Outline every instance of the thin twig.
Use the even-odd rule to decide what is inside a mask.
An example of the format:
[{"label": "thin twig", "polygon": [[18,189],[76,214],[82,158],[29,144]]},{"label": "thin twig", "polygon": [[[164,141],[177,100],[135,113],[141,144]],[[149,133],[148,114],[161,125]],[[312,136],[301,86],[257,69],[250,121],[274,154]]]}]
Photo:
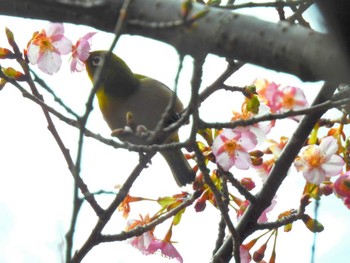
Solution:
[{"label": "thin twig", "polygon": [[61,100],[51,88],[47,85],[45,81],[38,76],[33,70],[30,70],[34,77],[34,81],[36,82],[48,92],[53,96],[54,100],[68,112],[78,119],[79,117],[77,113],[76,113]]},{"label": "thin twig", "polygon": [[293,23],[297,20],[300,24],[306,27],[310,28],[310,24],[306,21],[304,19],[302,16],[302,15],[310,6],[314,4],[315,0],[309,0],[300,4],[299,8],[295,11],[293,15],[292,15],[286,20],[288,21],[292,23]]},{"label": "thin twig", "polygon": [[[227,67],[223,73],[209,86],[204,89],[199,96],[200,96],[200,102],[202,102],[206,100],[209,96],[218,90],[222,89],[226,89],[227,91],[227,87],[223,83],[234,73],[242,67],[245,64],[241,62],[229,61]],[[236,87],[232,87],[231,91],[241,91],[241,88]]]},{"label": "thin twig", "polygon": [[218,8],[234,10],[246,8],[268,7],[274,7],[272,8],[281,7],[294,7],[298,6],[303,3],[307,2],[307,0],[299,0],[301,1],[296,1],[286,2],[282,1],[266,2],[258,3],[254,2],[250,2],[246,3],[229,5],[217,6]]},{"label": "thin twig", "polygon": [[253,117],[249,119],[245,120],[242,119],[230,122],[224,123],[213,123],[203,122],[200,124],[200,128],[214,128],[218,129],[227,128],[235,128],[240,126],[243,127],[248,126],[265,121],[277,120],[278,119],[283,119],[294,116],[303,115],[307,115],[337,107],[348,104],[350,100],[348,97],[343,99],[331,100],[303,109],[299,110],[292,110],[281,113],[270,114],[266,114],[261,116]]},{"label": "thin twig", "polygon": [[253,195],[243,186],[241,184],[233,175],[233,174],[227,171],[228,172],[222,171],[220,171],[229,181],[232,185],[233,186],[237,189],[240,194],[242,195],[248,200],[252,203],[254,203],[256,200],[255,196]]}]

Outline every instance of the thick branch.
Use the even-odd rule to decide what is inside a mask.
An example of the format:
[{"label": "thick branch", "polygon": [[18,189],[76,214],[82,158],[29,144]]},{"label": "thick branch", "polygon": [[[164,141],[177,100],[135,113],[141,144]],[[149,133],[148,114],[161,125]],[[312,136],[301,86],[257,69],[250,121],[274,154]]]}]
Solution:
[{"label": "thick branch", "polygon": [[[349,82],[348,65],[342,51],[330,37],[299,26],[266,22],[253,17],[235,14],[230,11],[211,7],[209,12],[188,29],[182,26],[162,28],[164,29],[132,25],[124,27],[123,33],[140,35],[156,39],[172,45],[182,53],[197,56],[210,53],[231,59],[237,59],[272,69],[293,74],[306,81],[326,80],[337,82]],[[105,31],[112,32],[123,0],[77,0],[73,1],[61,0],[0,0],[1,7],[0,14],[81,24],[88,25]],[[180,10],[181,0],[158,1],[154,0],[133,0],[128,13],[128,21],[159,22],[181,21]],[[197,13],[207,7],[199,4],[194,4],[192,14]]]}]

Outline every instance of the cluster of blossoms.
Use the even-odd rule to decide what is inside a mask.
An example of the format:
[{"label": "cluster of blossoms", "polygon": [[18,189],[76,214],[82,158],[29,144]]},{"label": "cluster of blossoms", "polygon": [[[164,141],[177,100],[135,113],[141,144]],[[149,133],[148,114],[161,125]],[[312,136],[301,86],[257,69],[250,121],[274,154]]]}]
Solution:
[{"label": "cluster of blossoms", "polygon": [[[287,142],[288,138],[282,137],[280,142],[276,142],[272,140],[266,140],[271,144],[268,151],[273,154],[275,158],[260,163],[252,162],[254,155],[253,151],[258,143],[257,137],[262,134],[267,135],[275,123],[270,123],[263,128],[257,125],[232,129],[223,129],[215,139],[212,146],[212,151],[215,157],[215,161],[223,170],[227,171],[232,167],[245,170],[251,167],[255,168],[266,177],[269,173],[280,153]],[[294,164],[297,170],[302,172],[306,181],[312,184],[319,185],[327,178],[338,175],[342,172],[344,161],[338,154],[338,142],[336,138],[331,135],[321,140],[320,145],[312,144],[301,149],[301,155],[297,157]],[[261,107],[260,103],[268,107],[270,113],[284,112],[288,110],[298,110],[308,105],[302,90],[296,87],[281,87],[273,82],[269,82],[265,80],[259,80],[255,82],[256,96],[259,100],[257,114],[246,107],[242,107],[242,113],[234,113],[233,121],[240,119],[248,119],[251,117],[258,116],[261,112]],[[247,100],[252,100],[252,96],[248,96],[244,105],[248,105]]]},{"label": "cluster of blossoms", "polygon": [[[256,80],[254,84],[256,88],[260,98],[263,103],[267,105],[272,113],[276,113],[283,112],[290,110],[294,110],[294,111],[302,109],[308,106],[306,98],[303,91],[299,88],[290,86],[282,87],[273,82],[269,82],[266,80]],[[298,120],[297,116],[292,118],[294,118]]]},{"label": "cluster of blossoms", "polygon": [[[275,120],[232,129],[224,129],[216,132],[217,136],[214,138],[211,148],[214,157],[213,161],[223,170],[228,172],[231,168],[243,170],[254,168],[265,182],[275,163],[288,141],[288,137],[281,137],[279,142],[265,138],[275,125]],[[322,194],[327,195],[333,192],[342,199],[345,205],[350,209],[350,171],[342,174],[345,163],[340,154],[342,148],[338,131],[330,131],[327,136],[319,140],[309,140],[309,144],[302,148],[294,163],[296,170],[302,173],[306,181],[305,195],[317,198]],[[273,82],[269,82],[265,80],[257,80],[244,94],[246,98],[240,113],[234,112],[231,121],[242,120],[247,120],[253,117],[258,117],[267,113],[283,113],[302,109],[308,106],[303,90],[293,86],[282,87]],[[258,239],[241,246],[241,262],[251,262],[252,258],[256,261],[262,260],[266,247],[266,243],[251,256],[249,251]],[[236,211],[238,219],[243,215],[250,202],[246,200],[242,200],[232,195],[231,199],[238,207]],[[323,227],[318,222],[305,214],[302,220],[311,231],[322,231]],[[259,219],[259,223],[267,222],[267,213],[272,210],[277,202],[274,198],[270,207],[263,212]],[[268,149],[259,149],[260,143],[264,141],[264,145],[269,144]],[[280,214],[281,218],[290,215],[291,211]],[[285,231],[291,231],[291,224],[285,226]],[[297,115],[290,118],[296,121],[301,120]],[[329,178],[339,176],[333,184]],[[273,155],[271,159],[263,159],[269,155]],[[316,188],[318,195],[313,195]],[[244,180],[240,182],[245,188]],[[250,190],[255,187],[245,189]]]},{"label": "cluster of blossoms", "polygon": [[73,45],[71,40],[64,36],[64,28],[62,23],[50,23],[47,29],[43,29],[39,32],[35,32],[32,37],[27,46],[27,52],[26,52],[29,62],[34,65],[38,65],[39,69],[48,74],[56,73],[60,69],[62,62],[61,55],[66,55],[72,52],[71,59],[71,63],[70,67],[72,72],[77,71],[82,71],[84,68],[84,61],[88,58],[91,45],[91,37],[95,34],[94,32],[88,33],[77,41],[75,45]]}]

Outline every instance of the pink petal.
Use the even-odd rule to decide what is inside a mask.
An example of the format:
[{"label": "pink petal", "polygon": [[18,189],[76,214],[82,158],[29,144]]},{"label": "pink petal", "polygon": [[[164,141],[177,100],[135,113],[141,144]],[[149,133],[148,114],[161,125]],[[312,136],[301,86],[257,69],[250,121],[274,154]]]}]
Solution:
[{"label": "pink petal", "polygon": [[67,38],[63,36],[62,36],[59,41],[56,41],[52,43],[53,45],[58,51],[61,55],[65,55],[71,52],[72,50],[72,42]]},{"label": "pink petal", "polygon": [[71,72],[80,72],[84,70],[85,69],[85,65],[82,61],[75,57],[73,57],[71,62],[70,67]]},{"label": "pink petal", "polygon": [[86,61],[90,54],[89,55],[90,47],[90,43],[86,41],[82,41],[77,47],[77,57],[82,61]]},{"label": "pink petal", "polygon": [[78,59],[75,57],[73,57],[70,64],[70,69],[73,73],[74,72],[78,71],[77,68]]},{"label": "pink petal", "polygon": [[249,250],[247,250],[247,248],[243,245],[241,245],[240,248],[240,255],[241,263],[247,263],[251,262],[251,256],[249,252]]},{"label": "pink petal", "polygon": [[182,263],[183,261],[183,260],[180,254],[176,249],[171,243],[159,240],[155,240],[149,245],[148,250],[148,252],[152,254],[154,253],[158,250],[160,250],[163,255],[168,257],[177,259],[178,261]]},{"label": "pink petal", "polygon": [[46,34],[49,36],[59,35],[63,35],[64,33],[64,27],[62,23],[50,23],[48,26],[47,31],[46,29]]},{"label": "pink petal", "polygon": [[95,32],[90,32],[88,33],[81,38],[81,41],[88,41],[89,42],[92,37],[97,33]]},{"label": "pink petal", "polygon": [[62,63],[62,61],[60,55],[54,52],[45,52],[39,59],[37,63],[39,68],[40,69],[44,72],[51,75],[59,70]]},{"label": "pink petal", "polygon": [[233,130],[235,129],[224,129],[220,135],[219,135],[222,139],[224,141],[228,140],[237,139],[241,136],[241,132],[237,129]]},{"label": "pink petal", "polygon": [[86,61],[89,56],[89,52],[91,48],[91,38],[97,33],[95,32],[91,32],[89,33],[88,33],[78,40],[76,44],[76,56],[82,61]]},{"label": "pink petal", "polygon": [[303,173],[304,178],[310,183],[317,185],[321,184],[325,179],[326,175],[325,171],[323,169],[319,168],[313,168],[315,169],[308,170],[304,170]]},{"label": "pink petal", "polygon": [[241,133],[241,137],[239,141],[242,147],[247,151],[252,150],[257,144],[257,139],[256,135],[247,129]]},{"label": "pink petal", "polygon": [[225,152],[216,157],[216,162],[224,171],[228,171],[234,164],[235,166],[235,160],[230,158],[228,154]]},{"label": "pink petal", "polygon": [[295,158],[294,165],[295,167],[298,172],[304,170],[306,167],[306,163],[304,162],[302,158],[298,157],[297,158],[296,160]]},{"label": "pink petal", "polygon": [[296,90],[294,97],[296,101],[297,104],[304,107],[308,105],[308,103],[306,99],[305,95],[302,89],[298,88],[295,88]]},{"label": "pink petal", "polygon": [[327,177],[328,175],[329,177],[338,175],[342,172],[344,164],[344,162],[342,158],[340,156],[336,155],[332,155],[330,159],[322,165],[322,169],[324,169]]},{"label": "pink petal", "polygon": [[236,150],[236,159],[234,164],[236,168],[243,170],[248,170],[251,165],[251,158],[248,152],[238,150],[237,152]]},{"label": "pink petal", "polygon": [[320,151],[322,152],[328,157],[336,153],[338,149],[338,145],[336,140],[334,137],[330,136],[327,137],[323,139],[322,140],[319,146]]},{"label": "pink petal", "polygon": [[38,60],[40,52],[40,47],[31,43],[28,46],[27,51],[27,55],[28,59],[31,64],[36,65],[38,62]]}]

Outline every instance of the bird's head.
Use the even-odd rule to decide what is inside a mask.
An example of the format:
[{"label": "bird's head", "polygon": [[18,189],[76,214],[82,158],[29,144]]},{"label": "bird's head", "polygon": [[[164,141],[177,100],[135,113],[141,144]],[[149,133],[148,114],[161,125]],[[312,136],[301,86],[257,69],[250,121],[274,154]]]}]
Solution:
[{"label": "bird's head", "polygon": [[96,79],[95,80],[97,69],[105,63],[103,70],[100,73],[101,82],[107,91],[114,93],[121,93],[125,95],[133,90],[138,84],[138,80],[124,61],[116,55],[112,53],[108,54],[108,51],[92,51],[89,56],[85,63],[86,69],[89,77],[93,83]]}]

